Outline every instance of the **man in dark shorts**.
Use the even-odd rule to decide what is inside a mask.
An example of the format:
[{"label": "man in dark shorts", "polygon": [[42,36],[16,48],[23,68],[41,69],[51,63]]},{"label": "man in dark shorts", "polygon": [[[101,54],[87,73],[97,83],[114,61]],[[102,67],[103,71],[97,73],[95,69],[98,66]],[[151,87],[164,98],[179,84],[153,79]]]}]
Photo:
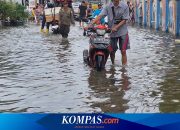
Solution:
[{"label": "man in dark shorts", "polygon": [[87,7],[85,1],[82,1],[81,5],[79,7],[79,20],[80,28],[82,26],[83,28],[84,24],[83,19],[84,21],[86,17],[86,13]]}]

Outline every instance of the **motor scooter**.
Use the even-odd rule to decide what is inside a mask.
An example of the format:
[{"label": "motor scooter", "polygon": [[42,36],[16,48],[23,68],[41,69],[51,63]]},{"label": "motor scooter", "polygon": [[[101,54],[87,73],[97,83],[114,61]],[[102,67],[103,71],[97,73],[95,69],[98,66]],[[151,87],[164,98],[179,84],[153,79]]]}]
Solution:
[{"label": "motor scooter", "polygon": [[51,31],[52,29],[53,34],[59,34],[60,33],[59,30],[59,24],[57,20],[55,20],[52,22],[52,26]]},{"label": "motor scooter", "polygon": [[104,68],[110,53],[111,53],[112,49],[110,42],[109,32],[110,34],[111,32],[111,30],[106,27],[108,26],[102,25],[96,25],[96,26],[89,28],[85,29],[90,32],[92,33],[89,36],[89,50],[87,50],[87,49],[83,51],[83,59],[85,63],[94,68],[96,68],[97,71],[101,71]]}]

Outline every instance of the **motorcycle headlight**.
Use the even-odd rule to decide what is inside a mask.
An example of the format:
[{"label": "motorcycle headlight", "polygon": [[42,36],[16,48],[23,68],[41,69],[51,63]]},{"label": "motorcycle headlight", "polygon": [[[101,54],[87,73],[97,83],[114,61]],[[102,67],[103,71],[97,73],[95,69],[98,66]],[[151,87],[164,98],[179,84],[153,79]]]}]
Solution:
[{"label": "motorcycle headlight", "polygon": [[105,35],[106,31],[105,30],[97,29],[96,31],[98,35]]}]

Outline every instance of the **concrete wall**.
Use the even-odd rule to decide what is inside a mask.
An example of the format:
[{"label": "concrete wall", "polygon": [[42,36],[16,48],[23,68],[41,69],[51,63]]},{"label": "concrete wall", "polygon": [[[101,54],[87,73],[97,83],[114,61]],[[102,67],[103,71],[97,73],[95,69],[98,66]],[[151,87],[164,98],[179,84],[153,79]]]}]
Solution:
[{"label": "concrete wall", "polygon": [[176,6],[177,4],[176,11],[176,31],[177,29],[176,34],[178,36],[180,36],[180,0],[178,1],[176,1]]},{"label": "concrete wall", "polygon": [[134,5],[135,9],[136,22],[139,23],[140,23],[139,19],[139,6],[142,1],[143,13],[143,19],[142,21],[144,26],[148,26],[157,29],[155,30],[160,30],[173,33],[174,35],[179,36],[180,34],[180,0],[141,0],[130,0],[133,5]]}]

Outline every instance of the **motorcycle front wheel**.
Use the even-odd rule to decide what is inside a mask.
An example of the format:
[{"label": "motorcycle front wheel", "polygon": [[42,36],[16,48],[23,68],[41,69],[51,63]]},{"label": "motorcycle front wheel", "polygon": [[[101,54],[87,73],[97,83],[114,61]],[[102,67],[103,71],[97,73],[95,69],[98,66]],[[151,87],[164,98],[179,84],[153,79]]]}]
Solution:
[{"label": "motorcycle front wheel", "polygon": [[99,55],[97,55],[96,58],[96,69],[97,71],[101,71],[103,67],[103,56]]}]

